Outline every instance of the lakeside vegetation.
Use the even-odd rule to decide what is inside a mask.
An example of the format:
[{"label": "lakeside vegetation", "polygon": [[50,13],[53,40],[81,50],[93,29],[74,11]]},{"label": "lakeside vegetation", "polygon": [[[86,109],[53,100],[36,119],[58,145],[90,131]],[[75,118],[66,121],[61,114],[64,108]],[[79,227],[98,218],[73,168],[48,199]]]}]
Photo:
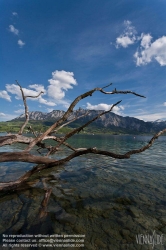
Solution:
[{"label": "lakeside vegetation", "polygon": [[[147,133],[139,133],[138,131],[134,131],[128,130],[124,128],[115,127],[113,126],[108,128],[97,126],[93,124],[89,126],[84,128],[85,129],[79,133],[82,134],[106,134],[115,135],[134,134],[143,134],[147,135]],[[25,128],[25,133],[31,132],[29,129],[30,125],[33,129],[33,130],[37,132],[37,133],[41,133],[47,130],[53,123],[52,121],[36,121],[30,120]],[[23,123],[23,121],[9,121],[5,122],[0,122],[0,132],[14,133],[18,133],[19,130]],[[77,122],[73,122],[75,123],[71,123],[70,126],[68,126],[64,127],[59,130],[58,131],[59,134],[62,134],[67,133],[73,130],[73,128],[78,128],[81,124]]]}]

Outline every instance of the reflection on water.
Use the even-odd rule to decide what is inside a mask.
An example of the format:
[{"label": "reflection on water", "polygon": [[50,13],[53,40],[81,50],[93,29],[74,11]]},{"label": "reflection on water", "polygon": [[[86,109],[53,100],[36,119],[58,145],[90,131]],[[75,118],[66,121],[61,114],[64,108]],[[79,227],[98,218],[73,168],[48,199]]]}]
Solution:
[{"label": "reflection on water", "polygon": [[[166,144],[166,137],[161,137],[156,142],[153,147],[141,154],[133,155],[129,160],[115,160],[104,156],[88,155],[73,159],[72,161],[62,166],[46,170],[31,177],[28,183],[22,189],[6,194],[2,194],[0,198],[0,233],[15,234],[35,233],[52,234],[85,234],[85,249],[116,249],[152,249],[152,245],[138,245],[136,241],[136,235],[141,234],[151,234],[155,231],[159,234],[165,234],[165,248],[166,246],[166,196],[165,198],[166,188],[165,180],[166,174],[165,152]],[[68,141],[73,145],[79,147],[94,147],[111,150],[117,153],[123,153],[131,149],[138,148],[146,144],[150,137],[148,136],[88,136],[78,135]],[[32,167],[31,164],[2,163],[0,166],[0,175],[1,181],[8,181],[16,178]],[[52,187],[52,192],[44,213],[41,212],[41,206],[46,190]],[[156,245],[154,249],[164,249],[164,245]],[[59,157],[65,156],[63,152],[59,152]]]}]

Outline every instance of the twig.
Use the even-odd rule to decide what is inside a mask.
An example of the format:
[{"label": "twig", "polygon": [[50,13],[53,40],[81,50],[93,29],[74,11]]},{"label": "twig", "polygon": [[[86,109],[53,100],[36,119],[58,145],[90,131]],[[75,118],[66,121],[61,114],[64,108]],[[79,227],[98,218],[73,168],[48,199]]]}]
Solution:
[{"label": "twig", "polygon": [[[25,150],[26,151],[30,151],[39,141],[43,140],[44,137],[48,135],[65,121],[67,120],[69,116],[73,111],[74,108],[79,101],[89,96],[92,96],[93,93],[97,91],[99,91],[105,94],[113,94],[118,93],[114,91],[112,92],[104,92],[106,91],[102,90],[112,84],[110,84],[102,88],[95,88],[77,97],[71,104],[68,109],[62,117],[56,122],[47,130],[40,136],[35,139],[34,140]],[[123,91],[120,93],[126,94],[130,93],[141,97],[145,97],[144,96],[134,93],[136,92],[128,91]]]},{"label": "twig", "polygon": [[45,93],[41,91],[37,96],[26,96],[25,97],[24,92],[21,86],[18,82],[16,79],[16,81],[17,85],[21,88],[20,89],[22,96],[23,101],[25,109],[25,117],[26,119],[24,123],[20,129],[18,133],[20,135],[22,135],[23,131],[29,120],[29,116],[28,107],[26,102],[26,98],[28,97],[32,98],[36,98],[38,97],[43,93]]},{"label": "twig", "polygon": [[99,114],[89,121],[83,125],[78,128],[74,129],[70,132],[65,135],[65,136],[60,142],[57,146],[53,147],[49,153],[48,154],[48,155],[53,153],[59,148],[62,143],[75,134],[80,132],[84,128],[100,117],[103,115],[108,113],[112,111],[114,107],[120,103],[121,101],[116,102],[118,103],[113,104],[109,110],[107,111],[105,111]]}]

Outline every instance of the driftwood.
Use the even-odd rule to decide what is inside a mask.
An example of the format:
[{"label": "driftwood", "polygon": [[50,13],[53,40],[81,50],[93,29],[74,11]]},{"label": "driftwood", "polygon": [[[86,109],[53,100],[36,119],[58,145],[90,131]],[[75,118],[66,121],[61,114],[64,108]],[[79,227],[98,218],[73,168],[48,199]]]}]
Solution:
[{"label": "driftwood", "polygon": [[[72,119],[68,120],[68,119],[73,112],[74,108],[79,101],[89,96],[92,96],[94,92],[98,91],[104,94],[110,95],[115,94],[131,94],[135,95],[139,97],[145,98],[144,96],[136,93],[132,91],[118,91],[115,89],[110,92],[106,92],[104,89],[110,86],[110,84],[102,88],[95,88],[77,97],[71,104],[68,109],[60,119],[47,129],[44,133],[37,135],[34,131],[32,127],[28,127],[32,133],[34,137],[27,137],[22,135],[25,127],[28,123],[29,119],[29,115],[27,103],[26,101],[27,97],[32,98],[37,98],[44,92],[40,92],[37,96],[25,96],[22,88],[20,84],[16,81],[20,88],[25,109],[25,121],[19,130],[18,134],[12,134],[0,137],[0,147],[3,147],[5,145],[11,145],[16,143],[20,143],[27,144],[26,148],[20,152],[0,152],[0,162],[7,162],[11,161],[16,162],[28,162],[30,163],[41,164],[34,167],[18,179],[14,181],[4,183],[0,183],[0,190],[11,190],[16,189],[24,183],[34,174],[44,169],[53,167],[54,166],[58,166],[67,162],[76,157],[87,154],[105,155],[106,156],[118,159],[128,159],[131,155],[140,153],[148,149],[160,135],[166,133],[166,128],[159,132],[155,134],[149,142],[144,146],[138,149],[132,150],[127,152],[123,154],[117,154],[110,151],[106,151],[95,148],[75,148],[65,141],[68,139],[77,133],[78,133],[91,123],[103,115],[107,113],[112,111],[114,107],[118,105],[122,101],[119,101],[112,105],[108,111],[104,111],[99,114],[86,123],[68,133],[64,136],[60,137],[57,137],[53,134],[61,128],[76,120],[84,116],[88,115],[88,112],[81,116],[77,116]],[[56,154],[56,152],[60,150],[62,146],[67,148],[71,150],[70,154],[65,157],[61,159],[50,158],[49,156],[52,154]],[[55,146],[47,145],[44,141],[48,139],[56,141],[57,145]],[[47,204],[47,199],[51,193],[50,189],[44,200]],[[37,152],[41,154],[33,154],[32,151],[34,152],[34,147],[37,147]],[[44,149],[44,152],[41,151]]]}]

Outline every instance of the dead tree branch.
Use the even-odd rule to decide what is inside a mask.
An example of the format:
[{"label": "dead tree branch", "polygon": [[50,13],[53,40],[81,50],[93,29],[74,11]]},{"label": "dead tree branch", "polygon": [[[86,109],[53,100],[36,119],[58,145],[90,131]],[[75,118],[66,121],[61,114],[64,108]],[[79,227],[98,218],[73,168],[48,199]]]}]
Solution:
[{"label": "dead tree branch", "polygon": [[41,91],[37,96],[26,96],[25,97],[24,92],[21,86],[18,82],[16,79],[16,81],[17,85],[21,88],[20,89],[22,96],[23,101],[25,109],[25,117],[26,119],[24,123],[20,129],[18,133],[20,135],[22,135],[23,131],[29,120],[29,115],[28,108],[26,100],[26,98],[30,97],[28,98],[37,98],[43,93],[45,93]]},{"label": "dead tree branch", "polygon": [[78,128],[74,129],[70,132],[66,134],[66,136],[62,138],[59,144],[50,151],[48,155],[51,154],[52,154],[56,151],[58,150],[58,149],[61,145],[62,144],[68,139],[75,134],[78,133],[94,121],[96,120],[103,115],[112,111],[114,107],[120,103],[121,101],[116,102],[118,103],[113,104],[109,110],[107,111],[105,111],[96,116],[92,119],[83,125]]},{"label": "dead tree branch", "polygon": [[[34,139],[34,141],[30,143],[30,144],[26,149],[26,151],[30,151],[38,142],[43,140],[44,137],[48,135],[59,126],[68,119],[69,115],[72,113],[74,108],[79,101],[89,96],[92,96],[93,93],[97,91],[99,91],[105,94],[113,94],[117,93],[115,91],[111,92],[105,92],[103,89],[109,86],[110,84],[102,88],[95,88],[77,97],[71,104],[68,109],[62,117],[56,122],[46,131],[41,135]],[[121,91],[122,94],[126,94],[130,93],[141,97],[145,97],[130,91]]]},{"label": "dead tree branch", "polygon": [[57,128],[55,128],[57,129],[53,131],[49,134],[55,133],[59,130],[65,126],[66,126],[75,121],[88,115],[90,112],[89,111],[84,114],[80,116],[77,116],[71,120],[63,124]]},{"label": "dead tree branch", "polygon": [[124,154],[116,154],[112,152],[108,151],[100,150],[96,148],[79,149],[63,159],[57,160],[46,157],[38,156],[31,155],[28,151],[27,153],[23,152],[1,152],[0,155],[0,162],[16,161],[21,162],[28,162],[32,163],[43,164],[35,167],[31,170],[30,170],[18,179],[19,180],[4,183],[0,183],[0,191],[3,190],[9,190],[18,187],[24,183],[34,174],[47,168],[58,166],[67,162],[74,158],[82,155],[91,154],[97,154],[112,157],[110,158],[121,159],[129,159],[131,155],[140,153],[150,148],[156,139],[163,134],[166,133],[166,129],[163,129],[163,130],[155,134],[149,142],[144,146],[139,149],[129,151]]},{"label": "dead tree branch", "polygon": [[92,153],[95,154],[100,154],[104,155],[109,156],[116,159],[126,159],[130,158],[131,155],[139,153],[144,151],[151,147],[155,140],[160,136],[165,133],[166,133],[166,129],[163,129],[163,130],[155,134],[149,142],[144,146],[139,149],[129,151],[124,154],[116,154],[112,152],[108,151],[100,150],[96,148],[89,148],[81,150],[77,150],[68,156],[64,158],[59,160],[54,160],[56,159],[41,156],[33,155],[28,152],[23,151],[21,152],[0,152],[0,162],[7,162],[11,161],[16,162],[25,162],[41,164],[46,164],[47,166],[45,167],[48,167],[60,165],[72,159],[81,155]]},{"label": "dead tree branch", "polygon": [[[107,151],[98,149],[94,147],[92,148],[73,148],[70,144],[66,142],[69,138],[78,133],[90,124],[105,114],[112,111],[114,107],[122,101],[119,101],[112,105],[108,111],[104,111],[100,113],[94,117],[84,124],[77,128],[75,128],[64,136],[58,137],[52,134],[58,131],[58,130],[76,120],[88,115],[89,112],[79,116],[78,115],[69,121],[67,121],[72,113],[74,108],[78,102],[87,97],[92,95],[94,92],[98,91],[104,94],[132,94],[144,98],[144,96],[136,93],[132,91],[118,91],[115,89],[111,92],[106,92],[104,89],[110,86],[110,84],[102,88],[95,88],[77,97],[71,104],[67,110],[62,117],[51,126],[42,134],[37,135],[34,130],[30,126],[30,129],[36,138],[23,136],[22,133],[29,120],[29,115],[28,108],[26,100],[28,98],[37,98],[44,92],[40,92],[37,96],[25,96],[24,91],[20,84],[16,81],[20,89],[25,109],[25,121],[20,130],[17,134],[2,136],[0,138],[0,147],[7,145],[11,145],[15,143],[22,143],[28,145],[26,149],[20,152],[0,152],[0,162],[26,162],[38,164],[15,181],[8,182],[4,183],[0,183],[0,190],[7,190],[14,189],[20,186],[24,183],[34,174],[44,169],[58,166],[67,162],[73,159],[73,158],[88,154],[102,155],[117,159],[128,159],[131,155],[140,153],[146,150],[151,147],[155,140],[160,136],[166,132],[166,128],[155,134],[149,142],[144,146],[138,149],[131,150],[123,154],[117,154],[111,151]],[[48,155],[52,154],[61,149],[61,146],[69,148],[72,152],[68,150],[67,153],[68,155],[61,159],[52,158]],[[51,192],[51,190],[47,190],[44,198],[42,203],[43,211],[42,215],[45,214],[45,209],[48,203]],[[41,149],[46,149],[47,152],[40,155],[32,154],[31,150],[35,145],[38,151]],[[55,141],[57,145],[48,145],[45,141],[49,139]]]}]

